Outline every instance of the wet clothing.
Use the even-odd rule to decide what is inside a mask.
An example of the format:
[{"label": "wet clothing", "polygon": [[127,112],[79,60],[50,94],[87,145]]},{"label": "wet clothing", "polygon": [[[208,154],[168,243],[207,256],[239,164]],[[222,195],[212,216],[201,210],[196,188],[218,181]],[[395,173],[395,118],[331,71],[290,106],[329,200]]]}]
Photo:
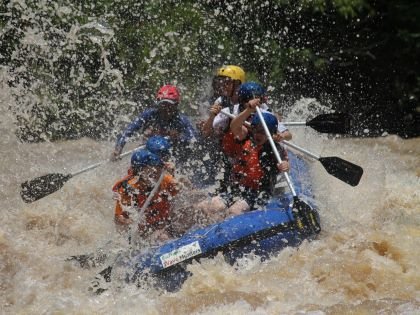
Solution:
[{"label": "wet clothing", "polygon": [[221,105],[223,107],[221,108],[231,107],[233,106],[232,102],[230,100],[227,96],[219,96],[217,99],[216,98],[212,104],[217,103]]},{"label": "wet clothing", "polygon": [[[143,134],[154,135],[168,136],[172,144],[171,154],[177,167],[181,172],[183,174],[189,176],[195,172],[195,165],[190,163],[191,160],[194,156],[193,152],[195,147],[191,144],[197,140],[197,133],[187,116],[180,113],[174,114],[169,121],[164,120],[160,117],[158,108],[152,108],[144,111],[131,123],[127,127],[119,137],[115,147],[116,151],[121,151],[127,140],[130,137],[137,131],[143,132]],[[178,135],[173,135],[174,132]]]},{"label": "wet clothing", "polygon": [[[200,179],[201,188],[206,186],[215,184],[217,176],[220,170],[221,166],[221,161],[223,157],[223,154],[220,149],[220,141],[217,137],[211,136],[201,136],[197,144],[196,149],[194,153],[199,161],[201,167],[197,167],[197,175]],[[232,107],[232,104],[229,98],[225,96],[215,96],[211,98],[209,103],[212,105],[216,103],[222,106],[222,108],[228,107]],[[197,127],[198,131],[202,129],[202,124],[204,124],[204,121],[200,122],[201,126]]]},{"label": "wet clothing", "polygon": [[[161,229],[170,229],[170,219],[171,203],[172,197],[178,193],[178,189],[173,177],[167,173],[163,179],[158,190],[153,197],[149,205],[145,210],[144,215],[144,221],[139,223],[139,229],[141,233],[152,232]],[[132,206],[140,210],[147,199],[154,186],[147,185],[136,177],[132,175],[128,175],[116,183],[115,184],[112,189],[114,192],[119,194],[119,199],[116,204],[115,211],[115,217],[122,216],[127,219],[129,218],[129,213],[123,209],[123,206]]]},{"label": "wet clothing", "polygon": [[[215,118],[213,122],[213,127],[216,133],[220,134],[224,132],[229,129],[231,120],[228,116],[223,114],[224,113],[219,113]],[[222,111],[229,113],[230,113],[236,116],[241,112],[244,110],[243,106],[239,104],[236,104],[236,105],[228,107],[223,108]],[[283,132],[289,129],[283,124],[284,123],[279,122],[278,125],[278,132]],[[263,112],[266,111],[270,111],[269,107],[265,104],[261,104],[260,108]]]},{"label": "wet clothing", "polygon": [[[213,122],[213,128],[215,132],[220,138],[220,149],[222,152],[222,159],[224,172],[223,177],[219,184],[218,194],[225,194],[232,189],[231,176],[232,169],[234,161],[242,151],[242,142],[238,141],[230,130],[231,118],[220,112],[215,118]],[[222,111],[232,114],[236,116],[244,110],[244,105],[236,104],[236,105],[228,107],[222,109]],[[279,122],[278,132],[282,132],[287,130],[286,126]],[[259,107],[264,111],[269,111],[267,104],[263,104]],[[252,115],[248,120],[252,121]]]},{"label": "wet clothing", "polygon": [[[241,150],[232,163],[230,191],[222,197],[230,204],[238,197],[245,200],[252,210],[257,206],[263,206],[269,199],[272,196],[278,173],[279,173],[277,166],[278,162],[268,140],[263,146],[255,146],[251,139],[247,137],[242,143]],[[288,160],[287,151],[281,145],[276,143],[276,146],[280,154],[282,160]]]},{"label": "wet clothing", "polygon": [[235,136],[232,132],[228,130],[223,135],[221,141],[222,151],[228,159],[232,159],[236,158],[238,154],[242,151],[242,142],[237,140]]},{"label": "wet clothing", "polygon": [[135,131],[142,130],[151,129],[154,135],[170,136],[170,131],[177,131],[180,136],[175,139],[171,139],[174,144],[179,143],[187,143],[194,140],[196,137],[196,132],[188,117],[180,113],[179,113],[171,117],[170,121],[165,121],[160,118],[158,108],[151,108],[153,109],[148,109],[143,112],[131,123],[127,127],[118,138],[116,144],[116,149],[122,149],[126,143],[127,139],[133,135]]}]

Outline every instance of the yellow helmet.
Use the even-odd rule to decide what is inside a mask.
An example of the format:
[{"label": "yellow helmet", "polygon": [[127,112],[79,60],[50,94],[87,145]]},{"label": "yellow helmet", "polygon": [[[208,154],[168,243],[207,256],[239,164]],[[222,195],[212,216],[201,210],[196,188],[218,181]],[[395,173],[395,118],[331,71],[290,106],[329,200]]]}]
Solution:
[{"label": "yellow helmet", "polygon": [[244,84],[245,80],[245,72],[241,67],[233,65],[228,65],[222,67],[217,70],[217,76],[229,77],[233,80],[237,80]]}]

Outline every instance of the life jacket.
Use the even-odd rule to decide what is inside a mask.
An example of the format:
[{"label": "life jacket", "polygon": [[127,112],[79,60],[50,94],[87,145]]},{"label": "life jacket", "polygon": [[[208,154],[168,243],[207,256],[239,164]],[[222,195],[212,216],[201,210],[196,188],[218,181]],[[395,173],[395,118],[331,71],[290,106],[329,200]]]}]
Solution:
[{"label": "life jacket", "polygon": [[[225,155],[230,158],[236,158],[241,154],[243,142],[236,139],[234,135],[230,130],[230,123],[232,119],[229,118],[229,123],[226,129],[225,129],[221,138],[221,144],[222,150]],[[234,108],[233,106],[229,106],[229,113],[234,113]],[[239,113],[244,109],[240,107],[239,109]]]},{"label": "life jacket", "polygon": [[[277,161],[270,145],[268,141],[264,144],[260,146],[255,146],[251,139],[247,138],[242,145],[242,150],[240,154],[233,164],[232,175],[232,180],[237,184],[245,188],[255,190],[263,190],[270,194],[274,186],[278,172],[277,167]],[[282,147],[280,145],[276,144],[279,153],[282,160],[288,160],[287,151]]]},{"label": "life jacket", "polygon": [[262,179],[264,175],[264,171],[261,166],[260,159],[260,154],[262,147],[253,145],[251,140],[249,139],[245,141],[242,147],[242,151],[240,157],[233,166],[232,176],[234,181],[240,185],[251,189],[258,190],[260,187]]},{"label": "life jacket", "polygon": [[223,133],[223,135],[221,141],[222,150],[224,154],[228,157],[233,158],[235,158],[241,153],[242,149],[242,145],[243,143],[235,138],[234,134],[230,131]]},{"label": "life jacket", "polygon": [[[160,185],[159,189],[144,212],[145,218],[145,222],[138,226],[155,230],[165,227],[170,222],[170,215],[169,217],[171,206],[170,199],[178,193],[177,188],[171,175],[167,174]],[[143,206],[153,188],[146,185],[131,175],[128,175],[113,186],[113,191],[118,193],[120,195],[120,199],[117,203],[115,210],[115,216],[122,215],[128,218],[128,213],[123,211],[122,205],[130,206],[134,206],[139,209]]]}]

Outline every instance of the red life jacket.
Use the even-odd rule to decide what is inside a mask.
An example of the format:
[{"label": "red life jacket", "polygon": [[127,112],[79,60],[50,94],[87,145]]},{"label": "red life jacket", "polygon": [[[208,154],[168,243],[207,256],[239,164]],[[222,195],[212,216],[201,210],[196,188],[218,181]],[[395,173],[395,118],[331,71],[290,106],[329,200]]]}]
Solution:
[{"label": "red life jacket", "polygon": [[261,167],[260,162],[260,152],[262,148],[261,146],[254,146],[249,138],[242,146],[241,154],[239,158],[233,166],[233,170],[232,174],[233,178],[239,185],[256,190],[260,188],[261,180],[264,175],[264,171]]},{"label": "red life jacket", "polygon": [[[231,158],[236,158],[240,156],[242,151],[242,147],[244,142],[242,141],[237,140],[234,135],[230,130],[230,127],[228,126],[224,132],[221,141],[223,153],[227,156]],[[233,112],[233,107],[229,109],[229,113]],[[239,108],[239,114],[244,109],[240,108]],[[229,120],[229,126],[230,124],[231,120],[230,118]],[[248,118],[249,122],[250,118]]]},{"label": "red life jacket", "polygon": [[223,135],[221,142],[222,146],[222,150],[225,155],[231,158],[235,158],[239,156],[242,151],[242,147],[243,143],[237,140],[234,135],[231,131],[226,131]]}]

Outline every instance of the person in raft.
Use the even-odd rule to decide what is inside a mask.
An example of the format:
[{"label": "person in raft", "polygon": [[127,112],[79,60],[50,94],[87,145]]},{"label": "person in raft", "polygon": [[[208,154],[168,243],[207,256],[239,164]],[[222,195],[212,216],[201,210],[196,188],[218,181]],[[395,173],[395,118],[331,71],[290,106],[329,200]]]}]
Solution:
[{"label": "person in raft", "polygon": [[181,98],[179,90],[174,85],[163,85],[158,91],[156,97],[156,106],[145,110],[131,123],[127,127],[118,138],[113,152],[110,159],[114,161],[118,159],[127,141],[136,131],[143,130],[144,134],[157,135],[168,137],[172,144],[174,150],[173,155],[178,159],[188,158],[185,153],[185,149],[192,142],[196,140],[196,132],[188,117],[180,113],[178,108]]},{"label": "person in raft", "polygon": [[[227,192],[230,190],[232,165],[237,151],[241,151],[241,144],[235,137],[230,128],[232,118],[222,113],[220,111],[232,114],[236,116],[247,108],[250,101],[258,98],[260,101],[260,107],[262,110],[269,111],[269,109],[265,102],[267,97],[265,88],[261,84],[254,82],[247,82],[240,85],[238,92],[238,103],[231,108],[221,108],[221,106],[213,106],[213,111],[209,118],[209,121],[212,125],[214,137],[218,137],[218,148],[222,154],[223,170],[223,177],[218,183],[217,194],[222,194]],[[277,123],[278,128],[276,133],[272,136],[275,141],[280,141],[284,139],[291,139],[292,136],[286,127],[280,122]],[[247,119],[252,119],[252,116]]]},{"label": "person in raft", "polygon": [[[258,115],[254,114],[256,107],[262,105],[262,99],[258,96],[247,101],[245,109],[235,118],[231,121],[230,128],[238,144],[232,163],[230,191],[224,193],[202,202],[198,205],[198,209],[206,213],[210,222],[216,222],[232,215],[237,215],[241,213],[263,207],[273,195],[274,186],[276,182],[277,175],[282,172],[288,172],[289,166],[287,152],[280,144],[275,143],[282,159],[282,163],[278,163]],[[262,114],[271,135],[275,134],[278,130],[278,118],[269,112],[265,111]],[[251,127],[247,127],[243,124],[252,116]]]},{"label": "person in raft", "polygon": [[233,105],[238,102],[238,90],[240,85],[245,82],[245,72],[241,67],[234,65],[227,65],[218,68],[214,75],[212,85],[213,91],[213,95],[210,100],[210,114],[208,119],[200,120],[197,124],[197,129],[201,136],[198,145],[198,153],[201,154],[201,159],[203,160],[204,172],[203,176],[205,184],[213,185],[216,181],[216,178],[219,172],[220,166],[223,160],[223,153],[220,148],[220,142],[219,135],[213,132],[213,125],[212,112],[220,108],[233,108]]},{"label": "person in raft", "polygon": [[[162,172],[166,172],[164,167],[164,163],[159,156],[145,149],[140,149],[133,154],[131,160],[131,172],[125,177],[115,183],[112,189],[114,193],[114,198],[116,201],[114,221],[120,231],[127,230],[128,226],[134,223],[138,223],[138,230],[141,237],[154,237],[160,240],[165,240],[172,237],[171,232],[170,212],[172,208],[172,198],[179,193],[180,186],[173,176],[167,173],[162,176]],[[158,189],[154,192],[150,204],[144,209],[144,213],[140,213],[140,222],[134,222],[135,213],[130,213],[130,211],[140,211],[151,193],[161,177],[163,176]]]}]

